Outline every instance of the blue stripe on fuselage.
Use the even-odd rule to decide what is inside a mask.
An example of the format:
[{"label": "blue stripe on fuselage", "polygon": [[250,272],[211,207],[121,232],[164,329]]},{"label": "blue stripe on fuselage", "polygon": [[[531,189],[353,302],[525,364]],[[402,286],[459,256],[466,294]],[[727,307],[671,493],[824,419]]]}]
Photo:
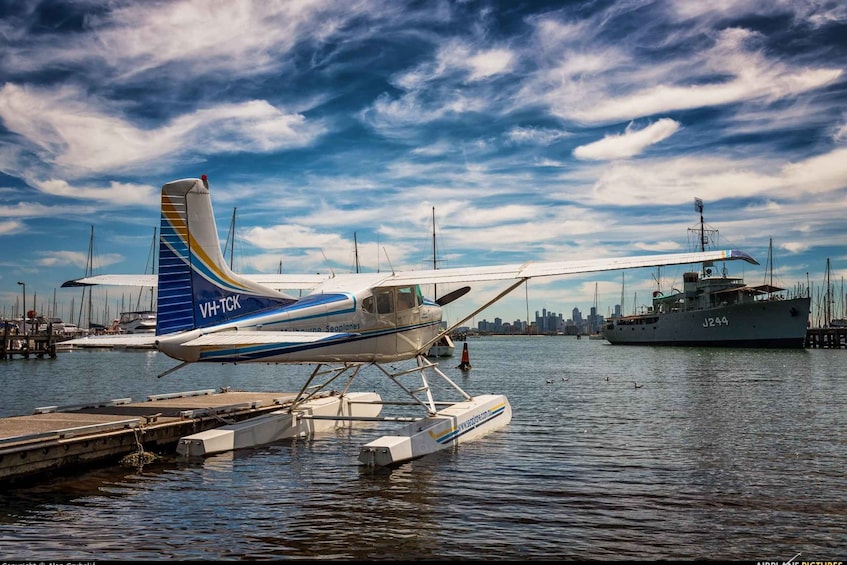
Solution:
[{"label": "blue stripe on fuselage", "polygon": [[344,334],[344,338],[338,339],[332,338],[315,342],[304,343],[300,342],[288,344],[282,343],[228,347],[224,349],[201,351],[199,361],[206,362],[235,362],[259,359],[305,351],[336,345],[340,345],[409,331],[437,324],[437,321],[425,324],[418,324],[396,328],[390,328],[365,332]]}]

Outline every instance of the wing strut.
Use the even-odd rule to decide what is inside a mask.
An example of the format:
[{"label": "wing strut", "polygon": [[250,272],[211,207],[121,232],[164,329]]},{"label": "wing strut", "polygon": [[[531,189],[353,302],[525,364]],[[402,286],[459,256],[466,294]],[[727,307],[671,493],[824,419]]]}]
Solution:
[{"label": "wing strut", "polygon": [[425,351],[440,339],[442,336],[450,334],[455,329],[511,292],[526,281],[529,279],[525,276],[507,288],[495,297],[465,317],[439,333],[432,339],[423,345],[420,351]]},{"label": "wing strut", "polygon": [[161,378],[170,374],[189,364],[189,362],[184,362],[158,375],[158,378]]}]

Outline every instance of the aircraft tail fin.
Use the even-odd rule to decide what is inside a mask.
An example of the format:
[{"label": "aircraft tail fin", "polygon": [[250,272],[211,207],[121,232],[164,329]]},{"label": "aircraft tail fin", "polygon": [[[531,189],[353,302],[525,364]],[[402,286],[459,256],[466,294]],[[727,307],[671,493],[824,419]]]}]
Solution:
[{"label": "aircraft tail fin", "polygon": [[170,182],[162,186],[158,286],[157,335],[206,327],[243,317],[252,313],[292,303],[294,299],[272,289],[246,279],[231,271],[222,254],[206,176],[201,179],[183,179]]}]

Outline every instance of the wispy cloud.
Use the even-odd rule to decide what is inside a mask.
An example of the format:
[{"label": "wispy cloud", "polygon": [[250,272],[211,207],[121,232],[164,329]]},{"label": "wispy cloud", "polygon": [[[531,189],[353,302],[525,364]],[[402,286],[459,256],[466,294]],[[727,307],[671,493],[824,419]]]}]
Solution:
[{"label": "wispy cloud", "polygon": [[576,158],[586,160],[609,160],[632,157],[641,153],[649,146],[658,143],[674,134],[680,127],[679,123],[670,119],[662,119],[639,130],[633,129],[632,124],[627,126],[625,133],[618,135],[607,135],[601,140],[575,148],[573,153]]},{"label": "wispy cloud", "polygon": [[[138,272],[147,261],[150,229],[158,224],[158,189],[166,181],[208,173],[221,227],[238,206],[247,264],[256,269],[317,270],[350,268],[354,233],[372,268],[386,260],[409,266],[422,265],[431,207],[436,206],[452,266],[680,249],[694,196],[705,198],[710,218],[754,255],[766,248],[768,235],[778,226],[777,249],[793,253],[791,269],[806,268],[836,254],[847,202],[844,92],[847,49],[839,40],[847,28],[847,6],[813,0],[584,4],[517,4],[507,7],[469,2],[299,1],[184,0],[120,2],[16,3],[0,21],[0,238],[23,257],[11,269],[46,282],[39,294],[80,273],[80,256],[54,250],[85,248],[91,224],[97,222],[102,254],[125,272]],[[569,312],[588,287],[546,281],[533,286],[539,297],[561,297],[559,310]],[[44,226],[61,222],[60,240]]]},{"label": "wispy cloud", "polygon": [[50,90],[5,84],[0,91],[0,117],[7,128],[25,138],[50,171],[73,178],[100,173],[149,169],[150,163],[155,161],[160,168],[172,165],[179,158],[226,152],[265,152],[309,145],[324,130],[322,125],[307,123],[302,115],[285,113],[263,101],[251,101],[239,104],[226,104],[195,110],[157,128],[142,129],[115,113],[121,111],[115,107],[110,114],[105,103],[91,99],[78,89],[72,87]]}]

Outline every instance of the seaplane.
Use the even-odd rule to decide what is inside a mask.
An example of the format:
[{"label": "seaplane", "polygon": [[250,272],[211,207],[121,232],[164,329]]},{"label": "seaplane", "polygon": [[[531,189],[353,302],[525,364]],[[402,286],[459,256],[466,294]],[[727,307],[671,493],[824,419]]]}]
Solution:
[{"label": "seaplane", "polygon": [[[364,367],[374,366],[409,398],[404,402],[420,410],[416,418],[383,418],[403,424],[397,432],[362,445],[357,459],[362,465],[376,467],[397,465],[504,429],[512,419],[512,407],[504,394],[470,395],[425,355],[438,340],[530,279],[613,270],[740,259],[758,265],[752,257],[737,249],[654,255],[403,271],[309,274],[246,274],[233,272],[222,255],[207,176],[170,181],[162,186],[158,275],[96,275],[68,281],[61,286],[106,285],[157,288],[157,325],[155,335],[100,336],[71,340],[71,344],[99,339],[124,345],[146,341],[164,354],[181,363],[158,376],[162,377],[192,363],[285,363],[310,365],[311,372],[291,405],[275,413],[181,438],[176,451],[186,455],[204,455],[324,431],[345,422],[380,420],[382,399],[378,394],[350,392],[351,383]],[[443,307],[467,295],[471,284],[507,280],[504,290],[446,329],[441,326]],[[452,285],[460,287],[434,300],[423,295],[422,285]],[[340,392],[325,393],[334,383],[343,383]],[[307,293],[296,297],[286,292],[298,289]],[[411,366],[397,369],[394,365],[405,361]],[[436,399],[434,391],[451,396]]]}]

